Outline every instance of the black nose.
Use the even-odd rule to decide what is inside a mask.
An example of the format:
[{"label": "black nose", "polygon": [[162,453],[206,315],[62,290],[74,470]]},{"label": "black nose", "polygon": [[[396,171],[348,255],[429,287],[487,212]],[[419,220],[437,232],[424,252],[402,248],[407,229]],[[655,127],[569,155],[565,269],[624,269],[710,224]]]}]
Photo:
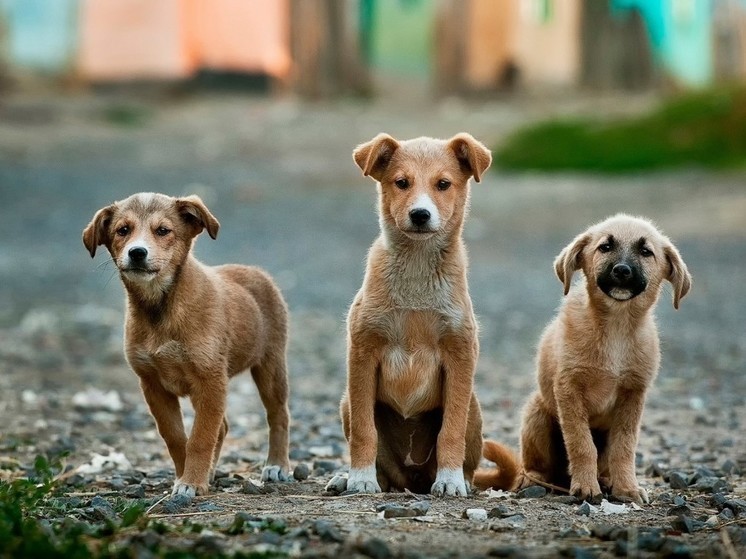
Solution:
[{"label": "black nose", "polygon": [[132,247],[128,252],[129,258],[134,262],[140,262],[144,261],[148,254],[148,252],[145,248],[141,247]]},{"label": "black nose", "polygon": [[616,279],[623,280],[629,279],[632,275],[632,270],[629,265],[623,264],[616,264],[612,270],[612,274]]},{"label": "black nose", "polygon": [[425,209],[415,209],[411,210],[409,214],[411,222],[416,226],[421,226],[427,223],[430,219],[431,215],[429,211]]}]

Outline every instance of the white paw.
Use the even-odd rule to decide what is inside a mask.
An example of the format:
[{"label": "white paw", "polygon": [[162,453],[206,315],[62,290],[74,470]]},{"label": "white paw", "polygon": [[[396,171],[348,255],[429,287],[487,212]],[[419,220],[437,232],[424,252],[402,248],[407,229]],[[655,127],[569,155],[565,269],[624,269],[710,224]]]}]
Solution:
[{"label": "white paw", "polygon": [[377,481],[375,465],[363,468],[351,468],[348,475],[347,486],[347,491],[362,493],[381,493],[381,488]]},{"label": "white paw", "polygon": [[197,487],[192,485],[185,484],[179,480],[175,480],[172,492],[172,496],[180,495],[184,495],[190,498],[194,498],[197,493]]},{"label": "white paw", "polygon": [[265,482],[283,482],[288,480],[288,476],[286,471],[280,466],[276,465],[268,465],[263,467],[261,475],[261,480]]},{"label": "white paw", "polygon": [[436,476],[436,479],[431,489],[431,494],[438,496],[468,496],[468,492],[467,485],[464,479],[462,469],[439,469]]}]

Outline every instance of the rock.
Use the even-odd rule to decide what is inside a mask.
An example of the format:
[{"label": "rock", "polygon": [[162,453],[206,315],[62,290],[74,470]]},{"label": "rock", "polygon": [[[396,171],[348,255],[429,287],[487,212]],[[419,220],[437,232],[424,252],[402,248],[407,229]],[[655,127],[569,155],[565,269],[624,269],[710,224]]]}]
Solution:
[{"label": "rock", "polygon": [[415,501],[405,505],[401,505],[397,503],[387,503],[379,505],[376,508],[377,512],[383,512],[383,518],[404,518],[417,517],[426,515],[430,507],[430,501]]},{"label": "rock", "polygon": [[724,508],[718,515],[718,519],[722,522],[728,522],[736,518],[732,510],[728,508]]},{"label": "rock", "polygon": [[340,468],[340,464],[336,461],[332,460],[315,460],[313,463],[313,469],[321,475],[328,473],[332,473],[336,471]]},{"label": "rock", "polygon": [[687,515],[691,514],[692,510],[690,506],[686,504],[681,504],[683,505],[678,505],[668,509],[667,514],[669,516],[678,516]]},{"label": "rock", "polygon": [[687,503],[686,498],[680,495],[675,495],[672,501],[673,505],[677,506],[682,505]]},{"label": "rock", "polygon": [[671,524],[674,529],[679,531],[683,533],[692,533],[702,528],[704,523],[695,519],[691,518],[690,516],[682,515],[672,520]]},{"label": "rock", "polygon": [[329,522],[328,521],[319,519],[313,522],[312,527],[313,533],[319,536],[323,542],[335,542],[340,543],[344,541],[344,538],[339,529]]},{"label": "rock", "polygon": [[262,494],[262,488],[254,483],[253,481],[249,480],[244,480],[242,486],[241,493],[246,494],[253,495],[257,495]]},{"label": "rock", "polygon": [[716,515],[712,515],[708,517],[708,518],[704,523],[704,527],[712,529],[714,529],[718,527],[720,523],[719,517]]},{"label": "rock", "polygon": [[723,505],[725,509],[729,509],[733,512],[735,516],[739,516],[746,513],[746,500],[742,499],[734,499],[736,498],[726,500]]},{"label": "rock", "polygon": [[593,511],[593,509],[596,507],[592,507],[587,501],[584,501],[576,510],[576,514],[584,516],[590,516]]},{"label": "rock", "polygon": [[669,559],[688,559],[692,557],[692,550],[687,544],[675,538],[667,537],[659,551],[660,556]]},{"label": "rock", "polygon": [[486,554],[491,557],[498,557],[507,558],[514,557],[520,555],[519,547],[508,545],[500,545],[490,548]]},{"label": "rock", "polygon": [[462,518],[468,519],[474,521],[486,521],[488,517],[486,510],[481,508],[473,508],[467,509],[462,513]]},{"label": "rock", "polygon": [[293,478],[298,481],[303,481],[309,478],[310,470],[307,464],[302,462],[297,464],[293,471]]},{"label": "rock", "polygon": [[657,477],[666,478],[666,472],[663,464],[656,462],[652,462],[645,470],[646,476],[651,477]]},{"label": "rock", "polygon": [[243,482],[239,479],[231,477],[223,477],[215,480],[215,486],[222,489],[229,488],[242,483]]},{"label": "rock", "polygon": [[116,518],[116,514],[110,503],[102,497],[98,496],[94,496],[91,501],[91,507],[96,518],[100,520],[111,520]]},{"label": "rock", "polygon": [[145,488],[141,485],[131,485],[124,488],[122,492],[125,497],[132,498],[136,498],[138,499],[145,498]]},{"label": "rock", "polygon": [[598,523],[591,526],[591,533],[593,537],[606,541],[616,540],[620,538],[622,534],[626,534],[626,531],[622,528],[618,526],[606,523]]},{"label": "rock", "polygon": [[548,497],[550,501],[562,504],[568,505],[572,505],[579,504],[579,499],[572,495],[556,495]]},{"label": "rock", "polygon": [[728,486],[727,482],[725,480],[712,476],[703,476],[698,479],[692,488],[704,493],[718,493],[727,490]]},{"label": "rock", "polygon": [[178,494],[166,499],[163,503],[163,508],[166,513],[170,514],[174,514],[180,512],[191,504],[193,498],[185,494]]},{"label": "rock", "polygon": [[381,539],[372,537],[355,546],[357,550],[364,555],[373,559],[388,559],[394,556],[388,545]]},{"label": "rock", "polygon": [[544,497],[547,493],[546,488],[538,485],[533,485],[535,486],[530,486],[523,489],[518,492],[517,495],[518,498],[540,498]]},{"label": "rock", "polygon": [[347,475],[336,475],[326,484],[325,491],[337,496],[347,490]]},{"label": "rock", "polygon": [[505,505],[502,504],[490,510],[488,514],[488,518],[504,518],[516,514]]},{"label": "rock", "polygon": [[295,448],[289,452],[289,459],[296,461],[302,461],[312,459],[312,455],[308,450]]},{"label": "rock", "polygon": [[675,471],[669,473],[669,483],[672,489],[687,489],[689,484],[688,481],[688,477],[682,472]]}]

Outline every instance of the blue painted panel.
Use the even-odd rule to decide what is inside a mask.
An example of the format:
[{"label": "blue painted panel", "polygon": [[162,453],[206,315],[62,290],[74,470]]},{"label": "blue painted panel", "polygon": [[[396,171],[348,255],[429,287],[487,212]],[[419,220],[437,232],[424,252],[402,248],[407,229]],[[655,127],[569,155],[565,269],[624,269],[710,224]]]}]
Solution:
[{"label": "blue painted panel", "polygon": [[74,61],[77,39],[77,24],[79,0],[0,0],[0,5],[7,30],[8,52],[11,64],[23,68],[40,71],[59,73],[70,69]]}]

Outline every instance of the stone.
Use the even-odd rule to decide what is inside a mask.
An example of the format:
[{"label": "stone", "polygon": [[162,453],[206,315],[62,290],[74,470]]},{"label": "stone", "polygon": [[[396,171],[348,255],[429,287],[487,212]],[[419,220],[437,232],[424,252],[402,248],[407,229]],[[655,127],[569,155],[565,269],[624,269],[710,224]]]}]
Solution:
[{"label": "stone", "polygon": [[319,519],[313,522],[312,527],[313,533],[319,536],[323,542],[335,542],[340,543],[344,541],[344,538],[339,529],[329,522],[328,521]]},{"label": "stone", "polygon": [[576,510],[576,514],[584,516],[590,516],[592,512],[592,509],[590,504],[586,501],[584,501]]},{"label": "stone", "polygon": [[517,498],[541,498],[546,496],[547,492],[546,488],[538,485],[533,485],[520,490],[517,494]]},{"label": "stone", "polygon": [[307,480],[310,474],[310,470],[307,464],[302,462],[297,464],[293,471],[293,478],[298,481],[302,481]]},{"label": "stone", "polygon": [[406,505],[401,505],[397,503],[387,503],[379,505],[376,508],[377,512],[383,512],[383,518],[408,518],[422,516],[426,515],[430,507],[430,503],[427,501],[415,501]]},{"label": "stone", "polygon": [[193,499],[193,498],[187,495],[182,493],[173,496],[163,502],[163,508],[166,513],[170,514],[174,514],[180,512],[190,505]]},{"label": "stone", "polygon": [[672,520],[671,524],[674,529],[683,533],[692,533],[702,528],[704,523],[695,519],[691,518],[690,516],[682,515]]},{"label": "stone", "polygon": [[393,553],[387,544],[379,538],[372,537],[355,546],[357,550],[364,555],[373,559],[388,559],[393,557]]},{"label": "stone", "polygon": [[462,517],[474,521],[485,521],[488,519],[488,515],[486,509],[480,508],[470,508],[472,509],[467,509],[462,513]]},{"label": "stone", "polygon": [[125,497],[131,498],[135,498],[140,499],[145,497],[145,488],[141,485],[131,485],[124,488],[122,492]]},{"label": "stone", "polygon": [[504,518],[516,514],[512,511],[505,505],[500,504],[492,509],[488,513],[488,518]]},{"label": "stone", "polygon": [[332,460],[315,460],[313,463],[313,467],[314,471],[320,472],[322,475],[326,473],[332,473],[336,471],[340,468],[340,464],[336,461]]},{"label": "stone", "polygon": [[689,485],[688,481],[688,477],[682,472],[675,471],[669,473],[669,483],[672,489],[687,489]]}]

